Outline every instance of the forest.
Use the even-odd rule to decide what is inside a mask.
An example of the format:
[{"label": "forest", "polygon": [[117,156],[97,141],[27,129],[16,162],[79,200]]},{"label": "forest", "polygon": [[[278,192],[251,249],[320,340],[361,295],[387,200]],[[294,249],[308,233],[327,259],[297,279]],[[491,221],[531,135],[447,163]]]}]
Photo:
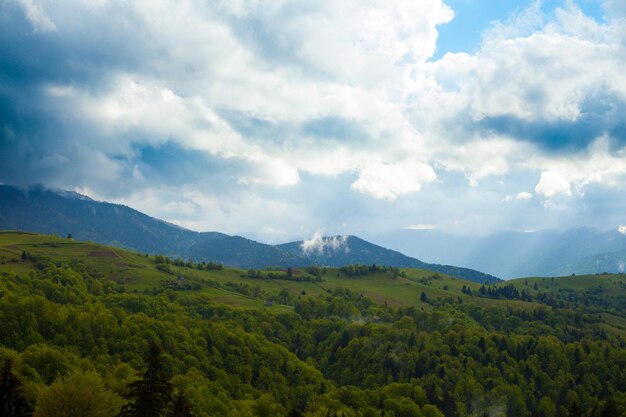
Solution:
[{"label": "forest", "polygon": [[[622,297],[608,301],[595,290],[581,292],[545,278],[515,283],[528,288],[532,301],[513,303],[517,291],[503,284],[500,290],[448,278],[443,287],[458,285],[458,297],[437,298],[430,291],[424,299],[402,305],[377,301],[356,290],[376,268],[386,274],[390,287],[412,271],[356,266],[342,270],[311,270],[317,280],[297,282],[292,278],[298,271],[284,272],[284,284],[322,286],[333,279],[347,284],[315,293],[284,291],[282,299],[268,290],[258,294],[285,304],[280,308],[227,305],[208,292],[188,287],[176,287],[166,280],[140,291],[104,274],[101,266],[113,261],[97,257],[100,269],[79,256],[53,259],[15,247],[0,260],[0,390],[3,416],[300,416],[460,417],[465,416],[614,417],[626,415],[626,345]],[[597,282],[623,289],[620,275],[594,278]],[[234,278],[263,282],[270,279],[241,270]],[[219,265],[200,266],[208,275],[233,273]],[[185,280],[193,276],[194,264],[172,265],[173,271],[187,271]],[[155,266],[168,264],[164,258],[144,258]],[[444,279],[430,274],[420,286]],[[276,279],[280,274],[271,271],[263,273]],[[485,304],[498,296],[502,302]],[[164,275],[181,279],[171,271]],[[54,245],[44,248],[53,254]]]}]

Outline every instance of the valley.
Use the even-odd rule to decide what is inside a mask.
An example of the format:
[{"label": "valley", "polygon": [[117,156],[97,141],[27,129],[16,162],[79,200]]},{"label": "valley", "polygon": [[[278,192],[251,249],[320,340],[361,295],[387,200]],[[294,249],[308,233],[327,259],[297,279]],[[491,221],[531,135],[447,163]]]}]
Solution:
[{"label": "valley", "polygon": [[[0,233],[0,318],[4,326],[0,339],[0,358],[10,359],[14,373],[22,385],[22,399],[39,411],[45,406],[39,400],[78,381],[97,378],[112,410],[118,410],[128,396],[127,385],[137,380],[146,349],[156,342],[162,351],[172,392],[186,400],[188,416],[383,416],[442,417],[496,415],[519,416],[619,416],[626,406],[624,365],[626,337],[626,275],[616,274],[519,279],[486,285],[427,270],[376,265],[349,265],[339,268],[315,266],[261,269],[236,269],[214,262],[201,262],[144,254],[64,237],[5,230]],[[86,374],[84,370],[98,370],[97,374]]]}]

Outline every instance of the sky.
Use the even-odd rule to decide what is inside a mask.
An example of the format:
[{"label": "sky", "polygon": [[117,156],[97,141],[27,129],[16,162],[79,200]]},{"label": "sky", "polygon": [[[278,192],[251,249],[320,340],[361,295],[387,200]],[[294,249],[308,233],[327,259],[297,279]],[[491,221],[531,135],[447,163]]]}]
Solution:
[{"label": "sky", "polygon": [[0,0],[0,183],[22,185],[37,184],[79,192],[96,199],[117,202],[193,230],[240,234],[273,244],[323,234],[373,234],[402,229],[434,229],[453,234],[482,234],[503,230],[527,231],[591,227],[616,230],[626,222],[626,4],[623,0],[394,0],[272,0],[90,0]]}]

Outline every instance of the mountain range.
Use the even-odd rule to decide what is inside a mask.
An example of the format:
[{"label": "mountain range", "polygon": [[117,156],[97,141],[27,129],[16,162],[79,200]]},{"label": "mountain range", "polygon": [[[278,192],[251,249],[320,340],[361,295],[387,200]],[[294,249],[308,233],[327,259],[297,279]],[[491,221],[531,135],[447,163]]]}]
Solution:
[{"label": "mountain range", "polygon": [[39,186],[23,188],[0,184],[0,229],[20,230],[64,236],[71,234],[73,238],[126,248],[144,253],[159,254],[198,261],[212,261],[239,268],[300,267],[315,265],[335,267],[351,264],[373,264],[426,269],[478,282],[496,282],[498,278],[475,270],[447,265],[426,263],[398,252],[376,245],[354,236],[319,238],[317,242],[302,241],[273,246],[242,237],[216,232],[195,232],[155,218],[123,205],[97,201],[75,192],[54,190]]},{"label": "mountain range", "polygon": [[580,228],[568,230],[545,230],[533,232],[521,232],[507,231],[484,236],[455,235],[436,230],[402,230],[382,235],[365,236],[372,242],[401,251],[409,256],[420,255],[420,259],[428,262],[458,264],[483,271],[506,279],[533,276],[561,276],[574,274],[623,273],[626,267],[626,231],[623,227],[615,230],[601,230],[590,228]]}]

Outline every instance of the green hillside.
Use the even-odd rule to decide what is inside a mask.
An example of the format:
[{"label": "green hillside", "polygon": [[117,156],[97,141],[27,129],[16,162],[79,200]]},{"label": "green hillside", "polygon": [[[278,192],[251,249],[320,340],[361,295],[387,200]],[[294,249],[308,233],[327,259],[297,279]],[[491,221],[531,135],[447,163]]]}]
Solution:
[{"label": "green hillside", "polygon": [[[199,269],[197,264],[165,258],[169,263],[156,264],[156,257],[143,255],[118,248],[90,243],[85,243],[53,236],[19,232],[7,231],[0,233],[0,260],[3,270],[21,273],[37,268],[37,262],[41,259],[47,259],[54,263],[63,262],[79,264],[103,277],[110,286],[122,285],[125,291],[136,292],[146,292],[163,291],[174,282],[180,282],[182,287],[191,291],[205,293],[215,298],[216,302],[245,307],[259,307],[267,300],[274,301],[279,292],[286,290],[291,298],[320,295],[340,288],[344,288],[370,298],[377,303],[392,306],[418,306],[431,309],[431,304],[420,301],[422,291],[432,303],[452,299],[472,300],[481,306],[494,304],[509,305],[509,301],[474,297],[464,294],[461,290],[464,285],[476,292],[481,285],[431,271],[407,268],[370,272],[365,275],[351,276],[338,268],[294,268],[290,278],[285,270],[261,270],[258,277],[246,270],[227,268],[216,270]],[[27,259],[22,259],[22,253],[27,253]]]},{"label": "green hillside", "polygon": [[[23,273],[36,269],[39,262],[46,260],[56,263],[68,263],[91,271],[103,279],[105,284],[120,291],[139,293],[158,293],[171,289],[179,289],[189,293],[198,293],[210,296],[215,302],[240,307],[289,311],[297,299],[323,295],[343,288],[372,300],[375,304],[397,307],[415,306],[421,309],[430,309],[443,303],[473,303],[481,307],[515,307],[530,311],[547,305],[583,309],[591,313],[600,313],[626,317],[626,275],[595,275],[542,278],[522,278],[499,283],[485,288],[503,288],[514,286],[520,294],[526,290],[529,299],[499,295],[480,294],[481,285],[432,271],[409,268],[392,268],[378,267],[378,271],[367,270],[365,274],[350,273],[350,268],[327,268],[311,267],[290,269],[291,276],[284,270],[245,270],[229,268],[208,269],[188,261],[144,255],[118,248],[54,236],[14,231],[0,232],[0,262],[4,271]],[[427,301],[422,300],[423,292]]]},{"label": "green hillside", "polygon": [[[21,384],[20,398],[40,416],[47,416],[53,404],[70,404],[98,392],[109,408],[85,415],[114,417],[123,404],[132,405],[131,381],[141,381],[145,353],[150,345],[160,345],[165,373],[179,405],[187,402],[193,416],[409,416],[413,417],[512,416],[572,417],[619,416],[626,412],[626,275],[605,275],[521,279],[484,286],[430,271],[369,265],[327,269],[314,267],[279,270],[243,270],[134,253],[126,250],[52,236],[9,231],[0,233],[0,359]],[[80,390],[81,386],[97,387],[90,394]],[[168,415],[184,415],[172,408]]]}]

